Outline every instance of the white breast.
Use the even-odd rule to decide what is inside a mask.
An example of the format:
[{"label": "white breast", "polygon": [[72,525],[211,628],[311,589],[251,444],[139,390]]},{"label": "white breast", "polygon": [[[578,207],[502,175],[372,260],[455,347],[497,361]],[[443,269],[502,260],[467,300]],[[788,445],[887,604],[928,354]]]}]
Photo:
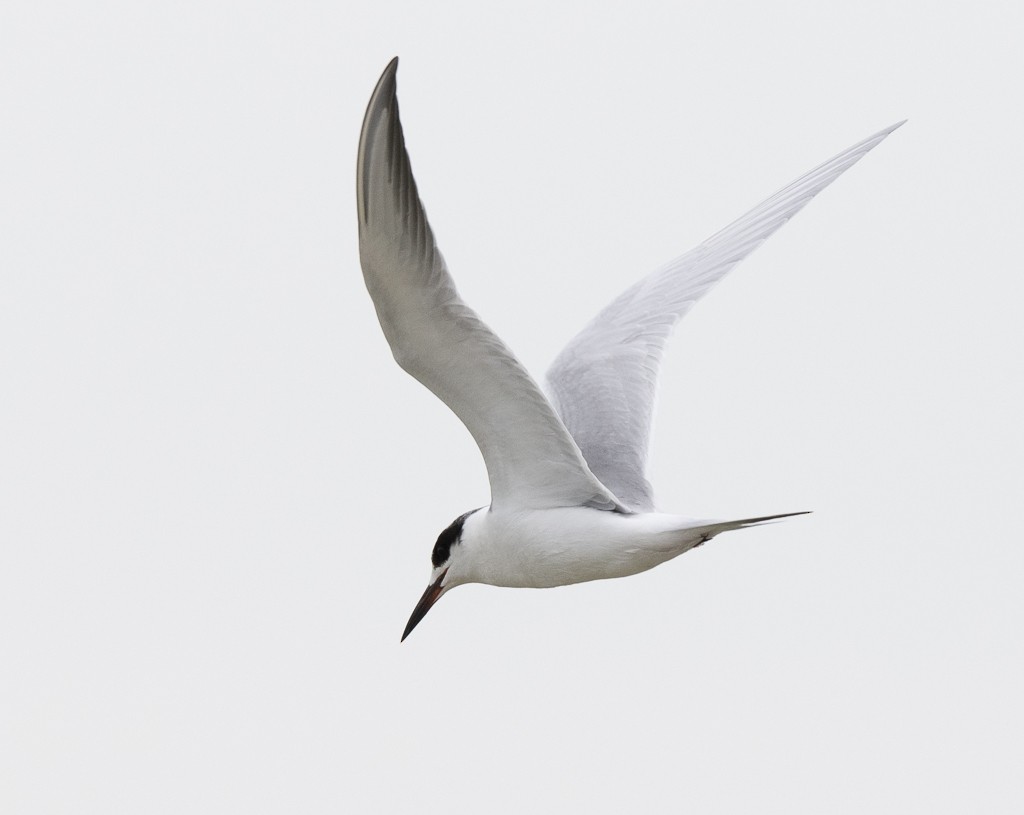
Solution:
[{"label": "white breast", "polygon": [[504,512],[483,510],[468,518],[462,535],[463,557],[467,570],[463,582],[478,582],[507,587],[549,587],[630,575],[649,569],[680,554],[700,542],[701,534],[686,531],[699,523],[681,516],[653,513],[628,515],[577,507],[529,511]]}]

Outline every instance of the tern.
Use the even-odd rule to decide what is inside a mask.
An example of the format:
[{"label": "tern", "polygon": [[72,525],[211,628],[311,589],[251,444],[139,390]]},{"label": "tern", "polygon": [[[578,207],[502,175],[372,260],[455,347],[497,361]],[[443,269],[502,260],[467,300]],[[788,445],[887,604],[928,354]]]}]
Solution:
[{"label": "tern", "polygon": [[701,520],[656,511],[645,469],[658,370],[667,337],[681,317],[731,269],[903,122],[860,142],[790,184],[697,247],[646,276],[618,296],[570,341],[550,366],[543,391],[511,351],[459,296],[421,204],[405,145],[396,92],[397,57],[386,67],[370,98],[361,131],[357,163],[357,208],[360,259],[365,281],[384,334],[399,365],[447,404],[468,429],[484,456],[491,494],[491,505],[463,513],[439,534],[432,550],[432,576],[402,635],[403,642],[441,596],[455,586],[475,582],[508,587],[551,587],[636,574],[670,560],[724,532],[802,514],[798,512],[733,520]]}]

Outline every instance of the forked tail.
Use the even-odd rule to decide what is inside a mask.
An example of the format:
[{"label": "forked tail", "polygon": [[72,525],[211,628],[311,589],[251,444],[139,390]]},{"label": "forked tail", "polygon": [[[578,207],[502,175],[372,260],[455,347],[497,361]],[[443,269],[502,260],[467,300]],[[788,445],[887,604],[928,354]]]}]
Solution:
[{"label": "forked tail", "polygon": [[701,543],[710,540],[721,532],[750,527],[764,524],[782,519],[807,514],[811,511],[803,511],[776,515],[721,522],[715,522],[686,529],[688,533],[696,533],[703,536]]}]

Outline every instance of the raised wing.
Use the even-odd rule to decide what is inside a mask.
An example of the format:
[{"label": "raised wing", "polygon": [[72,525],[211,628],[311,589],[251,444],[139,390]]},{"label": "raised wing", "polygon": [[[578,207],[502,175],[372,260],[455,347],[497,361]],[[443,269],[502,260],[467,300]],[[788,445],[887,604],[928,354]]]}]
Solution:
[{"label": "raised wing", "polygon": [[360,139],[357,172],[357,199],[361,266],[382,327],[397,362],[447,404],[470,430],[485,460],[492,492],[492,506],[541,508],[587,505],[608,509],[621,509],[613,494],[594,477],[575,442],[535,382],[511,352],[460,298],[436,244],[418,195],[404,141],[396,94],[397,57],[386,67],[369,102]]},{"label": "raised wing", "polygon": [[556,409],[581,450],[593,473],[630,509],[647,512],[654,508],[651,487],[645,476],[648,442],[657,377],[665,342],[675,325],[707,291],[821,191],[899,126],[901,122],[857,144],[797,180],[694,249],[648,275],[613,301],[564,348],[547,373],[547,390]]}]

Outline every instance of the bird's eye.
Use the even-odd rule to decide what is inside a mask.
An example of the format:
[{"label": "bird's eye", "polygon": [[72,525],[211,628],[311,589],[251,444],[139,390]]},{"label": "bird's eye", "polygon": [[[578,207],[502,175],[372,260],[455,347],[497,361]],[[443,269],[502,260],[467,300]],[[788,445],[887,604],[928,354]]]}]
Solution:
[{"label": "bird's eye", "polygon": [[460,542],[463,526],[466,519],[472,512],[467,512],[459,517],[440,534],[434,546],[431,559],[434,567],[439,567],[448,561],[451,555],[451,547]]}]

